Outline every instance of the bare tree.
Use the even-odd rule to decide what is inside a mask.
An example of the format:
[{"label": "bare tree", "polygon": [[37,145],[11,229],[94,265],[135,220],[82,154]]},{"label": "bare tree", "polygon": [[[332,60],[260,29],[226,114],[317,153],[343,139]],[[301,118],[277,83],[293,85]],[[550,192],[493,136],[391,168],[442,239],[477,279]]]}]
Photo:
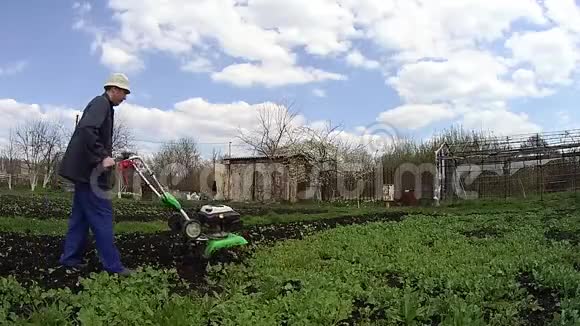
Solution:
[{"label": "bare tree", "polygon": [[46,188],[58,166],[59,163],[65,149],[64,135],[64,131],[61,127],[63,124],[55,123],[49,125],[47,132],[45,135],[45,146],[44,169],[44,173],[43,188]]},{"label": "bare tree", "polygon": [[[187,178],[195,169],[200,167],[201,163],[200,153],[196,142],[193,138],[186,137],[164,144],[161,148],[152,158],[152,166],[156,173],[160,175],[162,179],[166,180],[175,185],[181,180]],[[163,183],[169,184],[167,181]]]},{"label": "bare tree", "polygon": [[127,123],[126,119],[121,115],[120,117],[115,119],[115,123],[113,129],[112,145],[113,151],[114,156],[124,151],[129,149],[134,146],[134,142],[135,138],[133,133]]},{"label": "bare tree", "polygon": [[31,190],[34,191],[37,185],[39,176],[45,174],[45,185],[52,174],[56,165],[55,162],[58,154],[62,149],[62,130],[59,123],[55,123],[44,119],[33,119],[27,121],[18,127],[15,132],[15,142],[17,150],[22,154],[23,160],[28,169],[30,181]]},{"label": "bare tree", "polygon": [[215,148],[213,149],[212,150],[212,156],[211,161],[213,166],[214,164],[214,167],[216,162],[224,159],[224,156],[221,150],[216,150]]},{"label": "bare tree", "polygon": [[14,133],[12,129],[9,132],[8,143],[3,147],[1,155],[4,160],[4,169],[7,175],[8,186],[11,191],[12,188],[12,184],[15,173],[16,175],[16,171],[18,160],[18,154],[15,141]]},{"label": "bare tree", "polygon": [[37,180],[44,155],[43,150],[44,144],[42,136],[46,129],[46,124],[42,121],[28,121],[17,128],[15,133],[16,139],[16,144],[18,149],[22,154],[24,162],[27,166],[31,189],[34,191],[36,187]]},{"label": "bare tree", "polygon": [[317,128],[310,126],[304,126],[299,129],[300,138],[292,145],[292,152],[293,156],[302,158],[311,169],[309,173],[303,170],[296,171],[292,174],[300,181],[309,181],[314,188],[314,195],[318,200],[322,199],[321,187],[329,185],[336,176],[339,161],[344,157],[344,154],[353,149],[354,145],[341,136],[343,128],[339,125],[334,125],[328,120],[322,128]]},{"label": "bare tree", "polygon": [[293,109],[293,105],[269,104],[259,107],[258,112],[258,123],[256,127],[248,131],[238,128],[238,138],[257,154],[270,158],[283,154],[284,152],[294,141],[299,128],[295,123],[297,112]]}]

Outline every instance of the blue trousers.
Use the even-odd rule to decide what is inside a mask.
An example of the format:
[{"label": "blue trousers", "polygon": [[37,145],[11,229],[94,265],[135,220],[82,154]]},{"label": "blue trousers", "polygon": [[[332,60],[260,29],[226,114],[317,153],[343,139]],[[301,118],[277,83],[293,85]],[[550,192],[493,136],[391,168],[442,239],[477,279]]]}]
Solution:
[{"label": "blue trousers", "polygon": [[60,258],[60,264],[67,266],[73,266],[81,264],[88,238],[88,231],[91,230],[94,236],[99,257],[104,269],[112,273],[116,273],[121,272],[124,268],[120,260],[120,254],[114,242],[113,225],[113,214],[112,203],[110,199],[99,197],[91,188],[90,184],[77,183],[75,187],[72,211],[69,220],[68,230],[65,241],[63,254]]}]

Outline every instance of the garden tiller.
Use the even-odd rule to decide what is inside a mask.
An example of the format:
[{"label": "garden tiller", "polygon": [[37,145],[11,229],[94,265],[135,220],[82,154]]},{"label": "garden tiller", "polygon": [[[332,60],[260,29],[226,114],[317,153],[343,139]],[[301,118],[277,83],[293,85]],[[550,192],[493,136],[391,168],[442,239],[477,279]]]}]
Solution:
[{"label": "garden tiller", "polygon": [[[130,169],[134,169],[150,188],[159,198],[164,205],[175,211],[168,219],[168,225],[173,232],[181,233],[189,240],[205,245],[203,253],[204,257],[208,258],[220,249],[229,248],[244,245],[248,243],[245,238],[233,232],[241,230],[241,223],[240,214],[235,211],[230,207],[225,205],[203,205],[200,210],[191,216],[187,214],[178,200],[172,194],[165,190],[154,174],[140,156],[132,155],[134,156],[124,155],[119,165],[122,170]],[[153,179],[153,184],[149,179]]]}]

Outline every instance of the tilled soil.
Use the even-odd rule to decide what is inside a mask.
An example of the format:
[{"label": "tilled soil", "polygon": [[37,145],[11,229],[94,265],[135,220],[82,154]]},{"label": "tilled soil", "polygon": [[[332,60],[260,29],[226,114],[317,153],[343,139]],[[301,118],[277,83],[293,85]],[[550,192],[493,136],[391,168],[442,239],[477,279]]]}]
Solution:
[{"label": "tilled soil", "polygon": [[527,309],[521,313],[522,317],[527,321],[527,325],[547,325],[553,318],[555,313],[559,312],[559,298],[558,291],[541,285],[537,283],[532,273],[530,272],[521,272],[518,276],[517,280],[522,288],[526,289],[527,293],[533,297],[540,309]]},{"label": "tilled soil", "polygon": [[[358,224],[381,221],[401,221],[405,214],[398,212],[386,212],[384,213],[353,217],[344,217],[315,221],[247,227],[241,233],[250,243],[242,250],[224,250],[208,260],[203,259],[199,253],[201,249],[185,242],[182,236],[166,232],[147,234],[142,233],[118,235],[116,239],[117,246],[121,254],[123,263],[129,268],[136,268],[142,266],[153,266],[161,268],[176,268],[182,278],[192,283],[203,283],[207,264],[240,262],[259,245],[266,245],[286,239],[300,239],[305,236],[341,225]],[[61,253],[64,238],[60,236],[42,236],[19,233],[0,233],[0,278],[12,275],[22,284],[26,286],[34,282],[45,288],[57,288],[68,287],[75,291],[80,290],[79,278],[88,276],[93,272],[103,271],[92,240],[87,247],[87,266],[80,269],[66,269],[59,265],[58,259]]]},{"label": "tilled soil", "polygon": [[580,242],[580,232],[578,231],[572,232],[574,231],[569,231],[554,229],[549,229],[549,230],[545,232],[545,238],[556,241],[568,241],[573,245],[578,245]]}]

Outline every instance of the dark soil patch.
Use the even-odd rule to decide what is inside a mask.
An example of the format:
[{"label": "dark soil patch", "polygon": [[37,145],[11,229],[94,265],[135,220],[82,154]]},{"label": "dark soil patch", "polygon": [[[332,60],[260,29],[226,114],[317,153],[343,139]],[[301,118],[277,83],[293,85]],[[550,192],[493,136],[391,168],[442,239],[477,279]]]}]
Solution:
[{"label": "dark soil patch", "polygon": [[427,239],[429,240],[424,240],[423,239],[422,244],[430,248],[432,248],[434,244],[434,240],[432,239]]},{"label": "dark soil patch", "polygon": [[[72,202],[72,193],[61,196],[33,195],[23,196],[19,194],[0,194],[0,216],[8,217],[12,216],[27,217],[39,219],[66,219],[70,213]],[[165,219],[173,213],[170,209],[161,204],[156,199],[151,201],[147,200],[136,201],[126,200],[121,202],[113,201],[114,216],[117,221],[151,221]],[[284,207],[239,203],[224,203],[227,205],[231,205],[235,206],[235,210],[243,216],[258,216],[267,215],[272,213],[281,214],[291,214],[295,213],[304,214],[312,214],[327,213],[329,209],[313,207]],[[198,212],[202,205],[216,203],[181,201],[184,209],[188,214],[194,214]]]},{"label": "dark soil patch", "polygon": [[386,270],[388,271],[381,271],[376,274],[376,277],[381,281],[385,282],[389,287],[394,288],[399,288],[399,289],[403,288],[405,279],[404,278],[400,272],[394,271]]},{"label": "dark soil patch", "polygon": [[[43,236],[12,233],[1,233],[0,238],[0,250],[4,256],[0,263],[0,276],[14,275],[20,283],[26,286],[30,285],[33,281],[46,288],[53,288],[68,287],[75,291],[80,290],[79,277],[87,277],[90,273],[102,271],[95,247],[92,241],[88,244],[86,254],[87,266],[80,269],[65,268],[59,265],[58,259],[62,251],[63,237],[55,236]],[[130,268],[136,268],[140,266],[154,266],[164,268],[176,268],[181,277],[194,284],[200,282],[200,278],[195,277],[203,274],[208,261],[204,261],[199,255],[195,255],[197,249],[181,241],[180,237],[167,232],[155,234],[124,234],[117,237],[116,243],[120,251],[123,263]],[[212,258],[211,263],[234,260],[226,251]]]},{"label": "dark soil patch", "polygon": [[305,215],[316,214],[328,213],[328,209],[306,208],[273,208],[270,210],[274,213],[279,214],[296,214],[296,213]]},{"label": "dark soil patch", "polygon": [[528,309],[521,311],[520,315],[527,323],[527,325],[545,325],[552,321],[555,313],[559,311],[560,303],[558,293],[556,290],[537,284],[531,272],[523,272],[518,275],[517,281],[520,283],[520,287],[524,288],[537,302],[540,309]]},{"label": "dark soil patch", "polygon": [[[129,268],[136,268],[142,266],[154,266],[160,268],[176,268],[180,276],[199,289],[204,288],[207,264],[230,263],[240,263],[259,245],[267,245],[277,241],[289,239],[300,239],[313,233],[343,225],[383,221],[401,221],[404,217],[404,213],[386,212],[387,213],[355,217],[345,217],[308,222],[301,222],[262,226],[253,226],[242,231],[242,235],[249,241],[249,245],[242,248],[221,251],[208,260],[203,259],[199,254],[201,248],[186,243],[181,236],[167,232],[148,234],[124,234],[117,236],[116,243],[121,253],[123,263]],[[0,233],[0,277],[14,275],[19,282],[26,286],[36,281],[41,287],[52,288],[68,287],[75,291],[80,290],[79,277],[88,277],[90,273],[102,271],[93,241],[88,244],[86,256],[88,267],[78,270],[66,269],[60,266],[58,260],[62,250],[63,236],[47,236],[16,233]]]},{"label": "dark soil patch", "polygon": [[349,325],[358,325],[361,321],[365,320],[373,322],[386,319],[386,314],[385,309],[377,306],[375,304],[369,303],[365,300],[360,298],[355,298],[352,302],[353,308],[349,317],[338,322],[338,325],[344,326]]},{"label": "dark soil patch", "polygon": [[546,239],[558,241],[568,241],[572,244],[577,246],[580,241],[580,232],[578,231],[572,231],[553,229],[548,230],[544,235]]},{"label": "dark soil patch", "polygon": [[284,284],[279,293],[279,295],[284,296],[294,292],[299,292],[302,288],[302,282],[299,280],[289,280]]},{"label": "dark soil patch", "polygon": [[386,277],[388,286],[394,288],[398,288],[400,289],[404,287],[403,277],[396,273],[390,273],[386,275]]}]

